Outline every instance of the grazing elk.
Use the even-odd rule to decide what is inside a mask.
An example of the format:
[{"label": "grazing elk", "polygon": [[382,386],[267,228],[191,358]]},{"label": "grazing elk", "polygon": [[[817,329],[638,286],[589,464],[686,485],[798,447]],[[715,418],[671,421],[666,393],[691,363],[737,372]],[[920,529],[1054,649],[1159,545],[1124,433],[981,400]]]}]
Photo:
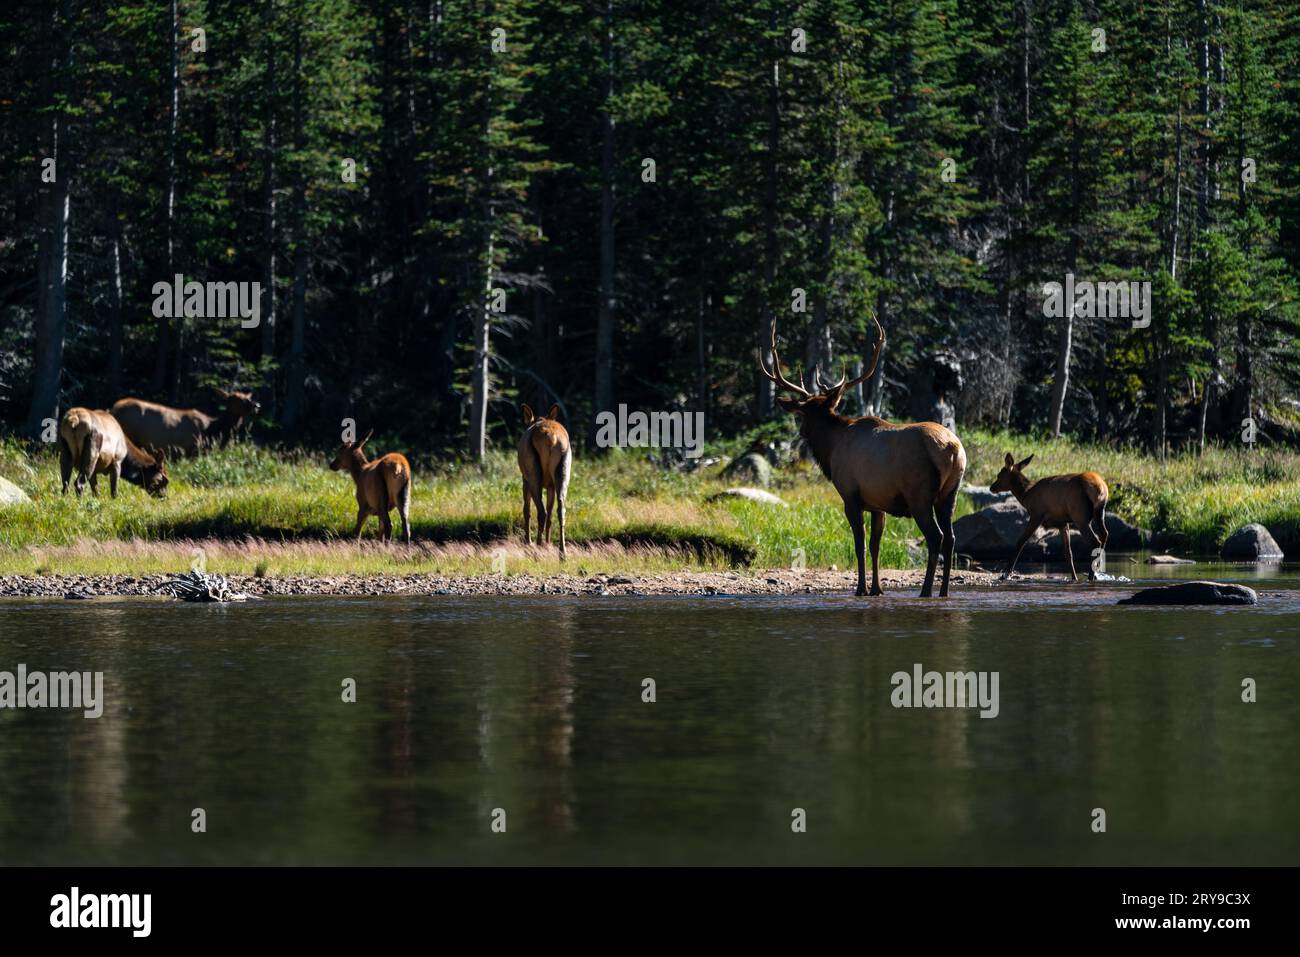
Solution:
[{"label": "grazing elk", "polygon": [[75,407],[64,413],[59,426],[59,440],[62,493],[66,494],[74,466],[78,473],[75,488],[78,497],[88,481],[93,495],[97,496],[97,474],[108,473],[110,482],[110,495],[115,499],[119,476],[140,486],[153,497],[162,497],[169,482],[161,450],[156,457],[139,448],[129,440],[116,419],[106,411]]},{"label": "grazing elk", "polygon": [[[1007,452],[1004,465],[990,489],[996,492],[1009,491],[1029,513],[1029,521],[1022,535],[1013,558],[1002,576],[1005,581],[1013,571],[1023,549],[1038,529],[1044,525],[1060,530],[1063,551],[1069,562],[1072,582],[1077,580],[1068,528],[1072,525],[1082,533],[1086,530],[1101,549],[1105,548],[1108,538],[1105,522],[1105,507],[1108,500],[1108,486],[1098,473],[1090,471],[1080,473],[1049,476],[1031,482],[1022,471],[1034,459],[1032,454],[1019,463]],[[1089,579],[1095,579],[1097,573],[1090,563]]]},{"label": "grazing elk", "polygon": [[[535,503],[538,515],[536,543],[550,542],[552,513],[558,500],[559,544],[561,559],[566,553],[565,510],[572,460],[572,451],[567,430],[558,422],[559,404],[553,405],[546,416],[535,416],[529,405],[523,404],[521,410],[525,428],[518,445],[518,459],[523,481],[523,505],[524,541],[528,544],[530,532],[530,504]],[[542,489],[547,493],[545,509],[542,502]]]},{"label": "grazing elk", "polygon": [[913,517],[925,538],[928,551],[927,569],[920,597],[931,597],[939,552],[945,560],[939,597],[947,597],[954,550],[952,518],[957,493],[966,467],[966,454],[958,437],[937,423],[894,424],[876,416],[848,417],[838,414],[836,410],[846,390],[872,377],[885,343],[884,331],[876,320],[878,339],[871,362],[864,373],[850,382],[843,376],[838,384],[815,393],[786,379],[781,370],[774,325],[772,331],[772,372],[759,360],[762,374],[795,397],[777,399],[781,407],[801,417],[801,434],[822,470],[841,494],[847,519],[853,531],[858,572],[856,594],[865,596],[864,511],[871,513],[872,596],[883,594],[879,581],[879,547],[887,515]]},{"label": "grazing elk", "polygon": [[402,524],[404,543],[411,544],[410,510],[412,486],[412,472],[408,460],[401,453],[389,453],[373,461],[367,461],[363,448],[373,433],[372,429],[361,441],[344,443],[340,448],[330,466],[332,470],[349,472],[355,484],[358,513],[353,535],[360,541],[362,527],[366,519],[372,515],[379,518],[382,528],[381,539],[386,542],[392,539],[392,523],[388,514],[394,507],[398,509]]},{"label": "grazing elk", "polygon": [[258,413],[261,408],[250,392],[228,391],[214,386],[213,392],[226,403],[224,410],[216,418],[196,409],[179,409],[135,398],[124,398],[113,404],[112,413],[132,441],[145,449],[174,449],[190,457],[197,455],[201,448],[214,444],[224,448],[243,426],[245,421]]}]

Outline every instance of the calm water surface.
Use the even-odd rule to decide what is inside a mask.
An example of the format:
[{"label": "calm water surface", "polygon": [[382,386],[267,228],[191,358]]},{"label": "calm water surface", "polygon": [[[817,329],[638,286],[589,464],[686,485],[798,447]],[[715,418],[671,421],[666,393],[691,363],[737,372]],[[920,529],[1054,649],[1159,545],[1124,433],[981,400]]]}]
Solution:
[{"label": "calm water surface", "polygon": [[[1262,592],[1259,608],[1117,609],[1118,587],[960,591],[945,603],[896,594],[874,602],[849,596],[664,598],[297,598],[219,607],[116,601],[0,602],[0,669],[104,671],[106,706],[98,721],[64,710],[0,710],[0,863],[1237,863],[1300,864],[1300,582],[1293,569],[1196,568],[1196,576],[1248,580]],[[982,720],[975,709],[894,709],[890,676],[917,663],[932,671],[999,671],[1000,715]],[[1248,676],[1258,684],[1258,704],[1241,703],[1241,681]],[[1111,571],[1149,576],[1189,572],[1132,566]],[[1107,810],[1107,833],[1089,829],[1095,807]],[[807,813],[807,834],[791,833],[793,808]],[[207,813],[207,833],[191,833],[191,811]],[[340,700],[346,677],[357,681],[356,704]],[[506,833],[489,829],[495,808],[506,811]],[[657,682],[657,702],[642,702],[644,678]]]}]

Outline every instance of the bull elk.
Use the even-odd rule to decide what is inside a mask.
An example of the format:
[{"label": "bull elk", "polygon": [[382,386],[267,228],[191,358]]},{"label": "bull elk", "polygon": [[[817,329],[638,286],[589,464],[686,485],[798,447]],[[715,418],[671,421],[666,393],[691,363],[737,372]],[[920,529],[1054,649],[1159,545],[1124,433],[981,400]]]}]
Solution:
[{"label": "bull elk", "polygon": [[[824,474],[830,479],[842,498],[845,515],[853,531],[857,566],[857,595],[883,595],[879,580],[879,548],[887,515],[912,516],[925,538],[928,551],[927,569],[920,597],[931,597],[939,552],[945,557],[940,597],[947,597],[954,546],[952,519],[956,498],[966,467],[966,454],[958,437],[937,423],[895,424],[873,415],[850,418],[836,412],[846,390],[869,379],[875,370],[885,343],[884,331],[876,320],[878,338],[870,365],[852,382],[843,374],[838,384],[815,393],[787,379],[781,371],[774,324],[772,330],[772,371],[759,361],[761,373],[794,397],[777,399],[783,408],[800,416],[800,433]],[[872,585],[869,594],[865,584],[864,511],[871,514]]]},{"label": "bull elk", "polygon": [[[1022,471],[1034,459],[1032,454],[1017,464],[1008,451],[1004,465],[990,489],[996,492],[1010,492],[1029,513],[1029,520],[1018,544],[1013,558],[1002,576],[1003,581],[1011,575],[1025,546],[1039,528],[1045,525],[1059,530],[1063,549],[1069,562],[1072,582],[1077,580],[1068,528],[1072,525],[1082,533],[1086,530],[1100,548],[1104,549],[1108,540],[1108,533],[1105,526],[1105,507],[1108,500],[1108,486],[1098,473],[1090,471],[1079,473],[1048,476],[1032,482]],[[1095,579],[1096,571],[1090,564],[1089,579]]]},{"label": "bull elk", "polygon": [[[572,451],[567,430],[558,422],[559,404],[553,405],[546,416],[535,416],[529,405],[523,404],[521,410],[525,428],[518,445],[518,460],[523,482],[523,506],[524,540],[528,544],[530,532],[530,504],[535,503],[537,510],[537,544],[550,541],[552,515],[558,497],[559,542],[561,559],[566,555],[565,511],[572,459]],[[542,502],[543,488],[547,494],[545,509]]]},{"label": "bull elk", "polygon": [[349,472],[355,484],[358,513],[353,534],[359,541],[364,521],[372,515],[378,517],[382,528],[381,537],[383,541],[392,541],[392,523],[388,514],[394,507],[398,509],[402,524],[404,543],[411,544],[410,511],[412,484],[412,472],[408,460],[401,453],[389,453],[373,461],[367,461],[363,448],[373,433],[372,429],[360,442],[346,442],[340,448],[330,466],[332,470]]},{"label": "bull elk", "polygon": [[179,409],[135,398],[124,398],[113,404],[112,413],[132,441],[145,449],[174,449],[188,456],[195,456],[201,448],[215,443],[224,448],[250,418],[261,410],[251,393],[214,388],[214,392],[225,404],[223,411],[215,417],[196,409]]},{"label": "bull elk", "polygon": [[62,485],[62,493],[66,494],[75,465],[78,475],[75,488],[78,497],[88,481],[93,495],[97,496],[97,475],[108,473],[111,497],[116,498],[119,476],[139,486],[152,496],[161,498],[169,481],[161,451],[154,457],[130,441],[114,416],[103,410],[93,411],[79,406],[66,411],[60,420],[58,436]]}]

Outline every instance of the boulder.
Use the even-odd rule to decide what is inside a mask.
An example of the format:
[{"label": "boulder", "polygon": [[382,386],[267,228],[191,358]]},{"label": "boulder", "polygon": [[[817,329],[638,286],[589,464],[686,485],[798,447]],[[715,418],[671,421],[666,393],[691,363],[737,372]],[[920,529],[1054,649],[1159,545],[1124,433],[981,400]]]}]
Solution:
[{"label": "boulder", "polygon": [[[1010,559],[1028,520],[1028,513],[1013,499],[994,503],[959,519],[953,524],[957,550],[978,560]],[[1148,546],[1151,540],[1151,533],[1135,526],[1114,515],[1106,514],[1106,526],[1109,537],[1107,548],[1108,553],[1136,551]],[[1063,560],[1059,538],[1054,529],[1040,529],[1022,553],[1021,561],[1038,562]],[[1090,537],[1075,528],[1071,537],[1071,546],[1076,564],[1090,562],[1093,545]]]},{"label": "boulder", "polygon": [[1160,565],[1172,565],[1195,564],[1195,560],[1180,558],[1165,554],[1149,555],[1145,560],[1145,564]]},{"label": "boulder", "polygon": [[1118,604],[1146,605],[1254,605],[1259,602],[1255,591],[1247,586],[1206,581],[1192,581],[1145,589],[1119,601]]},{"label": "boulder", "polygon": [[722,477],[730,479],[740,479],[750,484],[766,487],[771,484],[772,468],[770,463],[766,457],[755,452],[751,452],[741,456],[730,463],[722,470]]},{"label": "boulder", "polygon": [[989,486],[964,485],[960,491],[966,494],[977,508],[982,508],[995,503],[1013,500],[1013,495],[1009,492],[993,492]]},{"label": "boulder", "polygon": [[16,505],[30,502],[29,496],[19,487],[7,479],[0,477],[0,506],[7,505]]},{"label": "boulder", "polygon": [[1226,559],[1240,561],[1271,562],[1281,561],[1284,556],[1282,550],[1267,529],[1256,522],[1245,526],[1228,537],[1221,550],[1221,556]]},{"label": "boulder", "polygon": [[[956,551],[979,560],[1010,559],[1028,521],[1028,514],[1014,499],[993,504],[958,519],[953,525]],[[1045,531],[1040,529],[1022,552],[1022,561],[1042,561],[1046,553],[1044,545]]]},{"label": "boulder", "polygon": [[758,503],[788,507],[787,503],[777,496],[762,489],[743,487],[729,488],[710,497],[710,501],[715,501],[721,498],[731,497],[744,499]]}]

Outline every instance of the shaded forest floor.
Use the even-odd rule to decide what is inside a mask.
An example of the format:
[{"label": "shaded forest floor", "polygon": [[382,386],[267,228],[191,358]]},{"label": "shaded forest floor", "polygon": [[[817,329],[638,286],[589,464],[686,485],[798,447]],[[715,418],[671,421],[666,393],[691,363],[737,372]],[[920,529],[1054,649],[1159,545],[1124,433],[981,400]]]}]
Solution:
[{"label": "shaded forest floor", "polygon": [[[810,569],[852,568],[852,545],[838,497],[814,465],[799,462],[775,470],[772,488],[789,507],[712,496],[738,483],[721,480],[718,465],[690,475],[661,469],[634,451],[576,460],[569,500],[570,559],[562,565],[555,549],[522,546],[519,475],[512,452],[495,452],[483,466],[417,469],[412,513],[414,546],[382,547],[373,518],[359,547],[348,538],[356,514],[352,483],[344,474],[328,471],[324,454],[273,451],[246,444],[169,465],[172,481],[165,499],[155,500],[125,482],[113,501],[102,479],[100,498],[60,496],[57,456],[10,440],[0,443],[0,473],[32,496],[32,503],[0,508],[0,575],[143,574],[184,571],[199,551],[208,572],[271,578],[295,575],[536,575],[564,573],[575,577],[736,568],[779,569],[803,563]],[[963,436],[970,462],[967,483],[985,485],[994,478],[1004,452],[1035,456],[1030,475],[1095,469],[1111,484],[1112,512],[1163,535],[1161,545],[1188,554],[1214,554],[1228,533],[1251,521],[1266,525],[1289,554],[1300,552],[1300,454],[1276,450],[1213,448],[1201,459],[1185,455],[1163,464],[1141,452],[970,431]],[[912,521],[890,519],[882,547],[882,564],[895,570],[915,567],[908,548],[919,536]],[[960,497],[958,515],[972,511],[968,497]]]}]

